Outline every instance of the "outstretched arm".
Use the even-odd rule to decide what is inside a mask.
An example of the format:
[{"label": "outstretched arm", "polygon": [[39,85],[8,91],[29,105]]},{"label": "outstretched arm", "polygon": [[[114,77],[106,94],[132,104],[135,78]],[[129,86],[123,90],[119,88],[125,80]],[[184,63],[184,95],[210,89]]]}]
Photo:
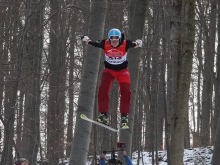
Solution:
[{"label": "outstretched arm", "polygon": [[104,49],[104,46],[105,40],[99,40],[94,42],[90,40],[88,36],[83,36],[82,35],[81,40],[87,44],[97,47]]},{"label": "outstretched arm", "polygon": [[135,41],[127,40],[126,41],[126,51],[130,48],[135,48],[142,47],[142,40],[139,40],[139,39]]},{"label": "outstretched arm", "polygon": [[122,153],[124,156],[125,160],[127,164],[128,165],[133,165],[130,158],[127,154],[126,151],[123,151]]}]

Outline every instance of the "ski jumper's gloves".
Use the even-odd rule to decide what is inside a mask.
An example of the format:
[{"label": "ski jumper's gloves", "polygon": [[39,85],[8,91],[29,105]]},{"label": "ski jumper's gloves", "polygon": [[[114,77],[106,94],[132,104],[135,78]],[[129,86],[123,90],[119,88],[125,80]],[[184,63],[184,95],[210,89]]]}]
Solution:
[{"label": "ski jumper's gloves", "polygon": [[91,41],[88,36],[81,36],[81,40],[87,44],[90,42],[88,41]]},{"label": "ski jumper's gloves", "polygon": [[136,42],[138,45],[138,47],[142,47],[142,40],[138,39],[137,38]]},{"label": "ski jumper's gloves", "polygon": [[89,38],[88,36],[87,36],[81,36],[81,40],[85,42],[90,39]]}]

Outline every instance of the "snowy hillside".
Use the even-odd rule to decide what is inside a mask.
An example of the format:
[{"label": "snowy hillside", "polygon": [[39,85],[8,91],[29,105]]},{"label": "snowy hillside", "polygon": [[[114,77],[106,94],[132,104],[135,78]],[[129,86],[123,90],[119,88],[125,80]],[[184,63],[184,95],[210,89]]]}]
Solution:
[{"label": "snowy hillside", "polygon": [[[213,147],[209,146],[210,147],[202,148],[197,148],[185,149],[184,152],[184,165],[210,165],[211,163],[212,157]],[[150,152],[144,152],[140,154],[143,155],[143,160],[142,157],[139,161],[139,165],[148,165],[152,164],[152,153]],[[158,153],[159,159],[158,159],[160,165],[167,165],[166,160],[167,162],[167,152],[165,151],[159,151]],[[138,152],[134,152],[132,155],[132,159],[133,165],[136,165],[138,160]],[[107,154],[107,159],[110,159],[110,155]],[[91,159],[90,162],[88,159],[88,164],[86,165],[91,165],[90,163]]]},{"label": "snowy hillside", "polygon": [[[184,165],[210,165],[211,163],[212,155],[213,151],[213,147],[208,147],[204,148],[199,148],[185,149],[184,152]],[[150,165],[152,160],[151,156],[152,154],[148,152],[144,152],[143,155],[144,158],[143,161],[139,161],[139,165]],[[159,153],[158,153],[160,165],[167,165],[166,160],[167,162],[167,152],[165,151],[159,151]],[[137,152],[135,152],[134,154],[133,152],[133,157],[132,161],[134,165],[138,164],[137,163]]]},{"label": "snowy hillside", "polygon": [[[213,152],[213,147],[211,146],[209,146],[205,148],[197,148],[185,149],[184,152],[184,165],[211,165],[212,154]],[[139,162],[139,165],[151,165],[152,159],[151,153],[147,152],[144,152],[140,154],[143,155],[143,159],[141,158]],[[165,151],[159,151],[158,155],[159,157],[159,165],[167,165],[166,160],[167,162],[167,152]],[[133,165],[137,165],[138,157],[138,152],[134,152],[132,155],[132,159]],[[89,157],[87,163],[87,165],[91,165],[91,157]],[[63,160],[62,164],[63,163],[66,165],[68,165],[68,160]],[[106,158],[108,159],[112,158],[110,156],[110,154],[107,154]]]}]

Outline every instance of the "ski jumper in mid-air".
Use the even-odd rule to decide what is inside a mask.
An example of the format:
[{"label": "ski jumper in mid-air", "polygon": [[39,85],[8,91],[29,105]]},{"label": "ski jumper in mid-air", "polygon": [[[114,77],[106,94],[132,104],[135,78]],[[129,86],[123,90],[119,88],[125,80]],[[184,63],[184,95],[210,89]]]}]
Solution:
[{"label": "ski jumper in mid-air", "polygon": [[121,124],[121,128],[129,128],[127,124],[128,122],[128,116],[130,109],[131,94],[130,85],[130,73],[128,69],[127,52],[129,48],[133,48],[142,47],[142,40],[138,40],[134,41],[124,39],[124,34],[120,32],[121,31],[113,27],[108,33],[108,39],[100,40],[94,42],[90,40],[88,36],[82,36],[81,39],[87,44],[104,49],[105,59],[104,63],[105,67],[102,76],[101,81],[98,92],[98,110],[100,114],[98,116],[97,121],[104,124],[109,125],[108,118],[108,114],[107,116],[109,105],[109,91],[113,81],[116,78],[120,87],[120,102]]}]

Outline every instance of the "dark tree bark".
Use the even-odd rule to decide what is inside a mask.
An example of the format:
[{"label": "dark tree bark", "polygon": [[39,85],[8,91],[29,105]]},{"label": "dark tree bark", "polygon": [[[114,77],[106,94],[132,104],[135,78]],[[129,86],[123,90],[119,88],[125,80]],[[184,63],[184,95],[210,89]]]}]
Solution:
[{"label": "dark tree bark", "polygon": [[162,51],[163,49],[161,64],[161,101],[163,106],[162,108],[164,111],[164,116],[165,134],[165,142],[167,153],[167,164],[170,165],[170,138],[169,125],[168,118],[169,120],[168,111],[167,100],[168,94],[166,94],[168,90],[168,86],[166,89],[165,75],[166,63],[166,54],[167,50],[166,47],[167,43],[166,36],[166,27],[167,23],[165,15],[165,8],[163,0],[161,0],[162,10],[162,45]]},{"label": "dark tree bark", "polygon": [[[210,14],[208,17],[210,20],[210,22],[207,26],[206,18],[207,20],[207,15],[200,14],[201,22],[202,26],[204,29],[204,38],[205,36],[204,45],[204,54],[205,58],[203,74],[203,82],[202,101],[202,107],[201,118],[202,116],[201,125],[201,144],[204,146],[209,146],[211,141],[210,136],[210,116],[212,108],[212,104],[213,82],[213,77],[214,57],[215,36],[216,18],[216,4],[215,0],[211,2],[211,7]],[[202,14],[202,12],[206,13],[206,11],[204,8],[203,4],[199,1],[198,6]]]},{"label": "dark tree bark", "polygon": [[25,43],[25,37],[27,33],[29,22],[30,7],[30,1],[27,1],[26,6],[27,4],[27,7],[24,25],[22,32],[20,36],[17,53],[16,56],[16,63],[15,74],[15,78],[12,91],[12,97],[10,105],[10,113],[6,123],[5,132],[5,141],[2,153],[1,163],[2,165],[6,165],[7,163],[7,162],[9,147],[10,140],[12,139],[12,132],[14,124],[15,116],[15,109],[17,105],[17,98],[18,86],[20,81],[22,64],[23,59],[23,51]]},{"label": "dark tree bark", "polygon": [[30,165],[37,165],[37,156],[39,152],[41,138],[40,140],[40,117],[41,91],[41,66],[42,60],[43,40],[43,27],[44,7],[43,3],[45,2],[43,0],[39,0],[36,4],[36,15],[34,25],[36,34],[34,38],[34,46],[35,44],[33,55],[33,81],[32,102],[32,106],[34,119],[33,122],[34,128],[33,132],[34,142],[32,150],[32,156],[30,160]]},{"label": "dark tree bark", "polygon": [[49,56],[49,98],[48,105],[47,126],[48,135],[47,142],[47,154],[48,162],[51,164],[58,164],[59,160],[60,140],[60,119],[60,109],[58,106],[60,102],[59,97],[60,97],[59,88],[61,84],[59,84],[59,67],[60,47],[59,42],[61,38],[61,29],[59,28],[60,24],[60,19],[61,17],[59,12],[60,10],[60,5],[61,5],[59,0],[51,0],[50,3],[51,18],[50,35]]},{"label": "dark tree bark", "polygon": [[[139,69],[140,61],[139,61],[141,54],[141,49],[130,49],[128,55],[128,62],[131,61],[133,62],[129,64],[129,68],[131,73],[131,84],[132,98],[130,110],[129,119],[129,130],[125,130],[121,131],[119,140],[122,141],[126,142],[127,146],[126,148],[128,155],[131,155],[132,135],[133,131],[134,119],[135,110],[136,106],[136,102],[138,87],[139,73]],[[135,10],[134,8],[135,13],[132,20],[132,27],[128,38],[132,40],[141,39],[142,39],[143,35],[144,27],[145,23],[148,0],[138,0],[136,1]]]},{"label": "dark tree bark", "polygon": [[177,87],[177,102],[176,109],[173,109],[173,118],[174,122],[171,141],[171,165],[183,164],[184,148],[184,139],[185,131],[188,115],[188,109],[189,91],[191,75],[194,44],[195,22],[194,23],[195,10],[195,0],[187,0],[183,2],[178,0],[178,6],[180,11],[183,11],[183,15],[179,14],[175,15],[179,18],[181,18],[180,21],[181,30],[179,29],[181,34],[179,42],[177,49],[179,49],[179,53],[175,54],[177,61],[177,68],[175,68],[177,73],[177,79],[176,83]]},{"label": "dark tree bark", "polygon": [[216,86],[215,94],[216,104],[216,110],[215,108],[216,113],[215,113],[218,118],[218,122],[215,135],[214,147],[212,159],[211,165],[217,165],[220,161],[220,155],[219,157],[220,149],[220,115],[219,110],[220,106],[219,104],[219,100],[217,100],[220,96],[220,0],[217,1],[218,7],[218,18],[217,25],[218,37],[217,54],[217,69]]},{"label": "dark tree bark", "polygon": [[[74,135],[71,152],[69,163],[70,165],[77,164],[86,165],[87,151],[89,147],[91,128],[91,123],[84,121],[80,119],[80,114],[82,113],[86,114],[89,118],[93,118],[93,111],[95,98],[96,88],[98,77],[98,73],[99,65],[101,54],[101,49],[100,49],[87,45],[86,56],[84,60],[82,76],[78,104],[76,122]],[[90,16],[88,35],[92,41],[93,40],[103,38],[105,21],[107,1],[105,0],[93,0],[91,6],[91,18]],[[95,60],[94,58],[95,55]]]}]

